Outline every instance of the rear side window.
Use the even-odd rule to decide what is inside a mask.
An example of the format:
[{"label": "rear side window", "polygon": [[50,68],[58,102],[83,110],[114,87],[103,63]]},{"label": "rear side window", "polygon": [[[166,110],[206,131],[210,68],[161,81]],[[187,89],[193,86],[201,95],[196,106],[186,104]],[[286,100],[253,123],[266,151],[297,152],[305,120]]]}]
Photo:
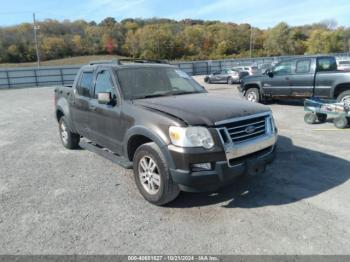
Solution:
[{"label": "rear side window", "polygon": [[301,60],[297,61],[296,68],[296,73],[308,73],[310,70],[311,60],[309,59],[304,59],[306,60]]},{"label": "rear side window", "polygon": [[77,87],[78,94],[87,97],[91,97],[93,86],[93,73],[91,72],[83,72],[79,83]]},{"label": "rear side window", "polygon": [[109,72],[110,71],[102,71],[97,74],[95,89],[95,95],[97,98],[97,94],[100,93],[112,93],[113,89],[113,84],[111,76]]},{"label": "rear side window", "polygon": [[337,70],[337,66],[336,61],[334,58],[330,57],[326,57],[322,58],[318,58],[317,61],[317,71],[333,71]]}]

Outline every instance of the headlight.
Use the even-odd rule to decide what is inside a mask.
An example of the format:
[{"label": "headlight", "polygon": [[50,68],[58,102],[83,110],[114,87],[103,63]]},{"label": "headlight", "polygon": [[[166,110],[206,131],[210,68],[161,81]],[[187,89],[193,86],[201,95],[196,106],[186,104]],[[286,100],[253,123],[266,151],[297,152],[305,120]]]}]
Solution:
[{"label": "headlight", "polygon": [[207,149],[209,149],[213,147],[214,146],[214,142],[210,133],[208,129],[204,127],[181,127],[171,126],[169,129],[169,134],[172,144],[182,147],[203,147]]},{"label": "headlight", "polygon": [[276,131],[276,126],[273,115],[271,114],[270,120],[271,124],[271,129],[272,133],[275,133]]}]

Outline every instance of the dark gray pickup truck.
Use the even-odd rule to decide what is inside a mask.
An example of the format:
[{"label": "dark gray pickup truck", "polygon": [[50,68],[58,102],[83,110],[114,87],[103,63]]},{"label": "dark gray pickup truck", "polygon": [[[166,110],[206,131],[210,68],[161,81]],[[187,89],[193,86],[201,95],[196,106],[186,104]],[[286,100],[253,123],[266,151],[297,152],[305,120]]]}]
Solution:
[{"label": "dark gray pickup truck", "polygon": [[77,148],[81,138],[84,137],[97,147],[107,149],[115,156],[119,157],[125,167],[133,167],[136,184],[145,199],[157,205],[162,205],[175,199],[180,191],[201,191],[216,190],[222,185],[230,183],[238,176],[245,174],[255,174],[264,171],[266,165],[273,160],[277,133],[272,114],[268,107],[238,99],[232,99],[209,93],[184,72],[171,65],[151,63],[142,60],[135,63],[118,61],[114,63],[101,62],[88,64],[80,70],[72,87],[56,87],[55,92],[56,116],[59,126],[61,141],[66,148],[72,149]]},{"label": "dark gray pickup truck", "polygon": [[242,79],[239,89],[249,101],[259,102],[269,98],[294,97],[305,98],[314,96],[323,98],[334,99],[341,101],[350,100],[350,72],[338,71],[336,60],[333,56],[316,56],[314,57],[307,57],[285,60],[277,64],[270,70],[261,75],[253,76],[249,76]]}]

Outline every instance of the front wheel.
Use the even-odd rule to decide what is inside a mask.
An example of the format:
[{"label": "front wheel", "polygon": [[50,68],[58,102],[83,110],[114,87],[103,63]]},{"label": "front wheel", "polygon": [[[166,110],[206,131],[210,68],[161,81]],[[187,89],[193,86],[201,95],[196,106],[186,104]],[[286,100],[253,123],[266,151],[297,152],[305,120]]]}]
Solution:
[{"label": "front wheel", "polygon": [[260,101],[260,93],[258,88],[250,88],[246,91],[245,96],[246,100],[251,101],[249,102],[254,102],[259,103]]},{"label": "front wheel", "polygon": [[306,113],[304,117],[304,119],[305,123],[309,124],[313,124],[316,123],[317,118],[316,114],[309,112],[310,113]]},{"label": "front wheel", "polygon": [[133,162],[133,168],[136,184],[140,192],[145,199],[155,205],[163,205],[172,201],[178,196],[180,191],[178,185],[173,183],[170,173],[167,162],[160,149],[155,143],[151,142],[140,146],[136,151]]},{"label": "front wheel", "polygon": [[227,84],[232,85],[234,84],[234,81],[232,77],[229,77],[227,80]]}]

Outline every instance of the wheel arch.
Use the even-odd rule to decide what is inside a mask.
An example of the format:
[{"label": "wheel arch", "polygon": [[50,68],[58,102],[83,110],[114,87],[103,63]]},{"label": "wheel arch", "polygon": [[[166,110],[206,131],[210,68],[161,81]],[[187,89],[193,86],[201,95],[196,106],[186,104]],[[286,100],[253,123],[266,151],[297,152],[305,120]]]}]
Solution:
[{"label": "wheel arch", "polygon": [[63,116],[65,116],[65,119],[69,127],[72,132],[76,132],[76,130],[73,122],[71,118],[68,101],[65,99],[62,98],[58,100],[56,106],[56,113],[55,111],[56,116],[56,120],[59,121],[59,119]]},{"label": "wheel arch", "polygon": [[157,144],[167,161],[169,165],[172,169],[175,165],[173,160],[168,150],[167,146],[168,144],[161,137],[150,130],[144,127],[139,126],[135,126],[128,131],[124,140],[124,149],[123,151],[126,158],[132,161],[135,153],[138,147],[146,143],[153,142]]},{"label": "wheel arch", "polygon": [[334,87],[332,96],[335,100],[342,92],[346,91],[350,91],[350,82],[348,83],[342,83],[338,84]]}]

